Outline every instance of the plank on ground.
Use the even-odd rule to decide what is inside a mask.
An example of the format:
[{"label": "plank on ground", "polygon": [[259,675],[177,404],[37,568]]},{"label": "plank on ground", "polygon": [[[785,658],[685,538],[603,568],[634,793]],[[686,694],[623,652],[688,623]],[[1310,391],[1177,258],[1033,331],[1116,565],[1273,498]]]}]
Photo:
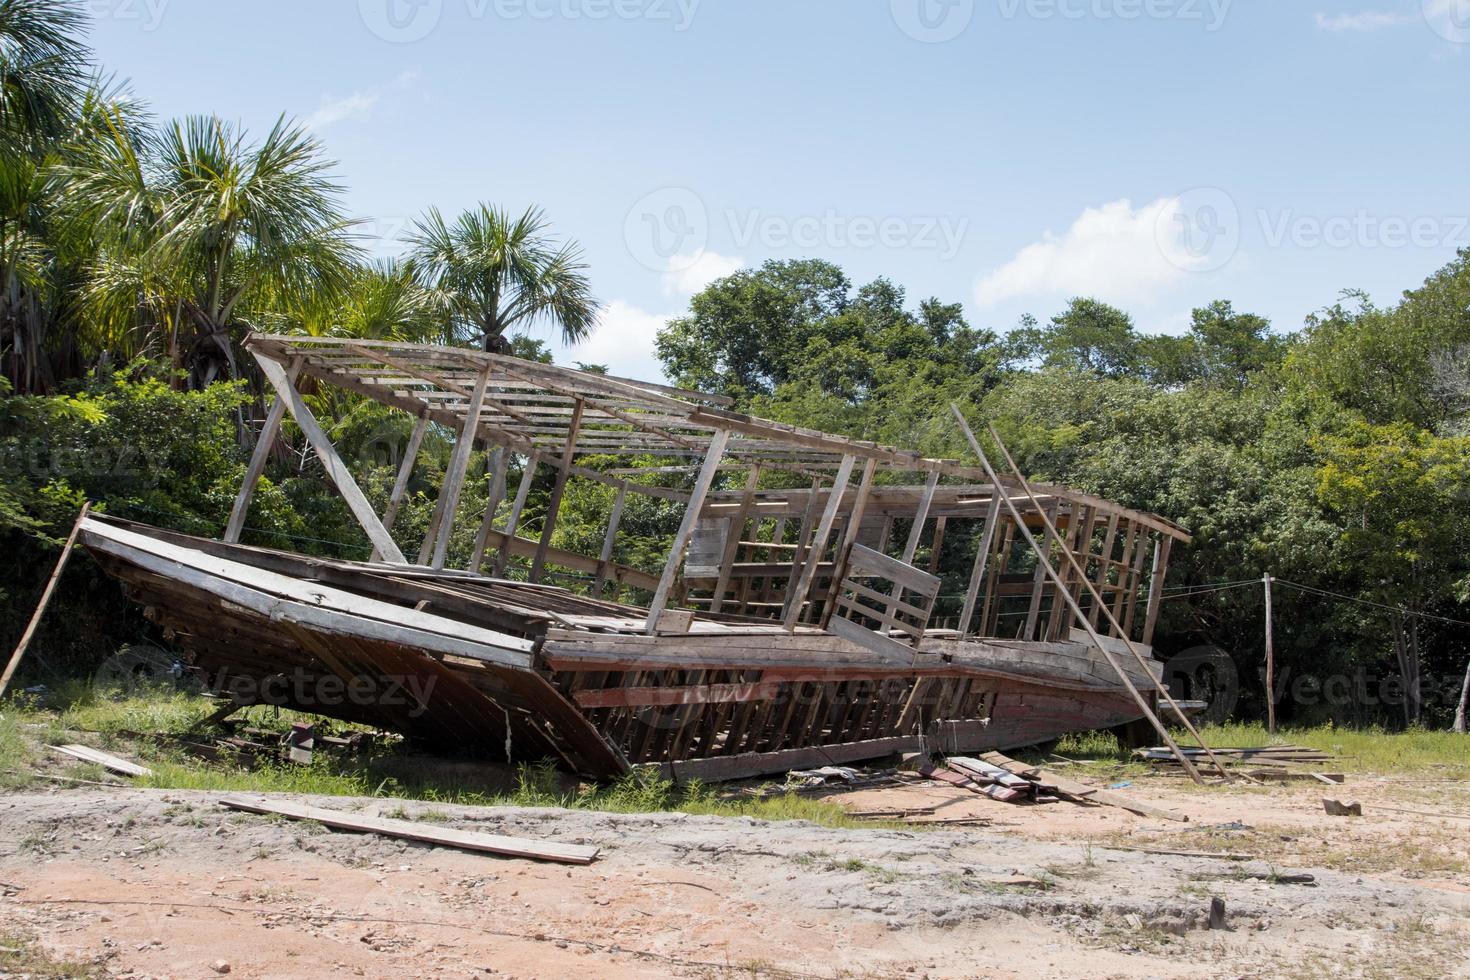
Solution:
[{"label": "plank on ground", "polygon": [[152,770],[110,754],[81,745],[70,744],[61,746],[51,746],[55,751],[88,762],[100,765],[109,770],[125,775],[136,777],[148,776],[152,774]]},{"label": "plank on ground", "polygon": [[261,814],[275,814],[295,820],[314,821],[337,829],[377,834],[472,851],[570,864],[590,864],[600,853],[596,847],[540,841],[430,826],[409,821],[367,816],[285,802],[225,796],[218,801],[227,808]]}]

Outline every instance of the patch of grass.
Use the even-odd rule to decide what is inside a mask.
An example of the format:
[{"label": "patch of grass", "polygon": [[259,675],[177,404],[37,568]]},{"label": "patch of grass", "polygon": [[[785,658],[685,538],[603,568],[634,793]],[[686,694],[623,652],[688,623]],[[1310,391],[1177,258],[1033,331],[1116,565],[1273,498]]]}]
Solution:
[{"label": "patch of grass", "polygon": [[[1450,777],[1470,777],[1470,738],[1450,732],[1415,729],[1399,733],[1375,728],[1363,729],[1340,728],[1330,725],[1312,728],[1278,729],[1277,736],[1271,737],[1262,723],[1232,723],[1202,728],[1201,735],[1210,746],[1249,748],[1293,744],[1343,756],[1343,768],[1356,772],[1385,774],[1396,773],[1422,773],[1435,769]],[[1191,737],[1181,734],[1178,740],[1182,746],[1198,745]]]},{"label": "patch of grass", "polygon": [[0,712],[0,789],[13,789],[28,785],[34,778],[31,773],[39,754],[32,739],[26,737],[21,725],[36,723],[31,713],[7,704]]},{"label": "patch of grass", "polygon": [[851,858],[840,860],[824,851],[801,854],[791,858],[791,862],[804,869],[834,872],[862,873],[882,883],[889,884],[900,880],[901,874],[877,864],[857,858]]},{"label": "patch of grass", "polygon": [[89,978],[103,976],[103,971],[95,964],[54,958],[45,952],[36,940],[30,936],[9,932],[0,932],[0,977],[71,978]]}]

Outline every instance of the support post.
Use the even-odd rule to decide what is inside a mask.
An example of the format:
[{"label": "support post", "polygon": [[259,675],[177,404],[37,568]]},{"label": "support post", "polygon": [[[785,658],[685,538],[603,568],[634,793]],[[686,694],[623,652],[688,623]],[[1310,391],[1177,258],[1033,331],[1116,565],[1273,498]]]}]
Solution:
[{"label": "support post", "polygon": [[[405,455],[398,472],[383,521],[385,528],[391,532],[406,495],[408,485],[430,422],[427,412],[420,415],[405,450]],[[380,557],[375,548],[369,560],[376,561]]]},{"label": "support post", "polygon": [[1152,646],[1163,600],[1173,538],[1163,534],[1155,549],[1151,577],[1151,582],[1142,641],[1145,646]]},{"label": "support post", "polygon": [[508,452],[504,447],[497,447],[491,454],[488,467],[490,482],[487,505],[475,543],[467,570],[478,573],[482,567],[490,533],[498,510],[504,499],[507,481]]},{"label": "support post", "polygon": [[548,506],[537,551],[534,558],[529,580],[534,583],[540,581],[570,473],[577,440],[586,403],[581,398],[575,402],[572,416],[568,426],[567,437],[557,478]]},{"label": "support post", "polygon": [[431,564],[435,570],[444,568],[470,459],[479,429],[485,397],[492,370],[487,367],[478,378],[468,403],[463,426],[455,445],[445,476],[430,529],[419,555],[419,564]]},{"label": "support post", "polygon": [[614,551],[617,532],[624,512],[629,484],[625,481],[618,489],[610,516],[599,559],[599,564],[593,588],[593,596],[599,599],[603,598],[603,592],[608,576],[608,572]]},{"label": "support post", "polygon": [[[1204,783],[1199,772],[1175,741],[1099,634],[1084,615],[1079,602],[1064,588],[1060,574],[1048,564],[1047,569],[1058,589],[1058,593],[1067,602],[1078,622],[1084,626],[1094,646],[1102,653],[1140,709],[1171,750],[1185,771],[1197,783]],[[957,406],[952,405],[952,411],[988,476],[997,488],[1019,531],[1031,548],[1039,553],[1038,545],[1006,489],[1002,485],[989,460]],[[1040,509],[1035,494],[1006,449],[997,432],[991,426],[991,433],[1026,495]],[[1184,724],[1198,740],[1221,775],[1229,779],[1228,773],[1165,689],[1161,692],[1175,708]],[[1049,534],[1061,538],[1046,512],[1042,510],[1043,521]],[[1125,635],[1123,641],[1140,665],[1146,669],[1143,659]],[[1109,610],[1103,609],[1115,628],[1121,629]],[[1074,556],[1064,551],[1067,559],[1080,571]],[[1100,596],[1094,591],[1094,599],[1100,601]]]},{"label": "support post", "polygon": [[1274,649],[1273,599],[1272,591],[1273,577],[1268,573],[1263,576],[1264,598],[1266,673],[1268,733],[1274,736],[1276,732]]},{"label": "support post", "polygon": [[[271,449],[280,431],[287,409],[287,401],[278,395],[269,409],[233,508],[222,540],[226,543],[238,543],[241,538],[254,492],[268,462]],[[289,383],[294,387],[304,359],[298,356],[293,358],[286,373]]]},{"label": "support post", "polygon": [[708,493],[718,472],[730,434],[729,430],[716,429],[681,524],[677,532],[662,575],[651,604],[645,630],[650,635],[656,635],[659,622],[667,606],[670,593],[686,548],[692,536]]},{"label": "support post", "polygon": [[256,353],[256,358],[265,377],[275,390],[278,397],[286,401],[288,409],[321,461],[329,477],[342,495],[354,517],[367,535],[378,552],[391,564],[408,564],[402,552],[378,518],[371,505],[289,378],[286,369],[272,359]]},{"label": "support post", "polygon": [[930,472],[918,509],[915,514],[914,523],[903,553],[902,561],[906,564],[912,565],[919,546],[941,475],[937,469]]},{"label": "support post", "polygon": [[520,520],[526,505],[530,489],[540,462],[540,453],[532,452],[528,457],[506,527],[506,546],[501,548],[494,567],[494,577],[503,577],[506,572],[510,555],[509,543],[516,537]]},{"label": "support post", "polygon": [[977,604],[982,583],[988,569],[989,558],[994,547],[994,539],[998,525],[1001,508],[1001,501],[998,494],[992,498],[988,511],[958,627],[962,637],[968,634],[970,624]]},{"label": "support post", "polygon": [[732,517],[728,537],[720,565],[720,571],[710,607],[711,613],[719,613],[722,608],[725,592],[728,588],[732,572],[732,565],[737,560],[739,547],[759,483],[762,470],[760,464],[752,466],[737,514]]},{"label": "support post", "polygon": [[796,587],[788,595],[783,616],[783,625],[787,632],[794,632],[801,615],[806,598],[813,586],[849,482],[856,460],[853,455],[845,455],[842,460],[827,503],[811,547],[806,553]]},{"label": "support post", "polygon": [[9,661],[0,679],[0,700],[4,697],[6,691],[23,658],[45,612],[79,535],[80,530],[90,511],[90,500],[83,506],[40,598],[38,605]]}]

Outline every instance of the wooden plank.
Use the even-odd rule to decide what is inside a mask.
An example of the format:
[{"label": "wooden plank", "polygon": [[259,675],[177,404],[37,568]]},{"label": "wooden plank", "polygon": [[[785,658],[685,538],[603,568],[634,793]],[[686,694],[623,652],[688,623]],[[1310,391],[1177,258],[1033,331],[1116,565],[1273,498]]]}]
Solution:
[{"label": "wooden plank", "polygon": [[900,661],[906,658],[912,662],[916,652],[914,648],[899,642],[885,635],[867,628],[847,618],[835,615],[829,622],[827,628],[832,634],[864,648],[887,659]]},{"label": "wooden plank", "polygon": [[[618,489],[608,523],[601,551],[592,593],[595,598],[602,598],[607,578],[607,572],[613,556],[617,534],[625,508],[628,489],[626,480]],[[619,593],[615,589],[614,598]]]},{"label": "wooden plank", "polygon": [[111,771],[132,777],[152,776],[152,770],[146,767],[98,750],[83,745],[69,744],[50,746],[54,751],[91,763],[99,765]]},{"label": "wooden plank", "polygon": [[1027,766],[998,753],[988,753],[982,758],[987,762],[1009,772],[1026,777],[1043,785],[1056,788],[1060,793],[1078,800],[1091,801],[1129,811],[1138,815],[1180,822],[1189,822],[1188,816],[1138,801],[1113,791],[1085,785],[1048,771]]},{"label": "wooden plank", "polygon": [[568,481],[585,408],[585,402],[579,399],[574,406],[574,411],[567,428],[567,434],[561,463],[551,497],[549,501],[537,550],[533,560],[529,578],[533,582],[540,582]]},{"label": "wooden plank", "polygon": [[870,572],[901,585],[906,589],[928,597],[937,593],[943,584],[941,579],[911,565],[855,543],[849,562],[850,576],[857,577],[859,571]]},{"label": "wooden plank", "polygon": [[[273,401],[258,437],[252,456],[231,512],[223,538],[228,544],[240,541],[254,492],[268,463],[271,450],[280,431],[287,409],[287,402],[278,395]],[[286,373],[290,383],[294,386],[301,370],[302,358],[298,357],[292,359]]]},{"label": "wooden plank", "polygon": [[907,752],[922,751],[923,739],[918,735],[788,749],[772,752],[665,762],[650,767],[677,782],[685,782],[695,779],[705,782],[720,782],[786,772],[797,769],[859,762]]},{"label": "wooden plank", "polygon": [[90,512],[90,501],[84,503],[47,582],[36,607],[0,678],[0,699],[4,696],[35,634],[54,593],[55,588],[68,561],[82,527]]},{"label": "wooden plank", "polygon": [[504,447],[498,447],[491,453],[488,467],[490,482],[487,504],[466,571],[478,572],[482,569],[489,538],[497,512],[504,499],[507,483],[508,453]]},{"label": "wooden plank", "polygon": [[[538,453],[532,452],[527,460],[502,540],[505,544],[518,540],[516,534],[541,457]],[[494,568],[494,575],[502,578],[505,574],[510,555],[505,547],[500,546]]]},{"label": "wooden plank", "polygon": [[231,809],[260,814],[281,816],[294,820],[315,822],[340,830],[376,834],[464,850],[511,857],[579,865],[589,865],[600,853],[597,847],[543,841],[466,831],[403,820],[375,817],[281,801],[230,796],[218,800],[222,805]]},{"label": "wooden plank", "polygon": [[827,546],[849,480],[857,458],[849,455],[844,457],[838,472],[810,550],[804,557],[796,586],[788,595],[786,608],[783,615],[783,624],[788,631],[794,631],[801,616],[804,605],[815,581],[818,566],[824,559]]},{"label": "wooden plank", "polygon": [[599,708],[665,706],[751,702],[772,699],[778,694],[779,682],[756,682],[741,684],[717,684],[681,687],[629,687],[576,691],[573,697],[578,706],[585,709]]},{"label": "wooden plank", "polygon": [[700,515],[704,500],[718,474],[730,432],[718,429],[714,434],[709,449],[673,543],[662,575],[650,606],[647,624],[647,632],[654,635],[658,629],[658,623],[667,605],[678,570]]},{"label": "wooden plank", "polygon": [[264,355],[255,354],[264,376],[282,400],[316,452],[325,470],[343,497],[352,513],[379,553],[390,563],[408,564],[404,555],[381,522],[345,464],[288,377],[286,370],[279,363]]},{"label": "wooden plank", "polygon": [[994,545],[994,540],[999,521],[1001,502],[997,496],[992,498],[987,514],[958,627],[958,632],[963,636],[968,635],[970,626]]},{"label": "wooden plank", "polygon": [[713,613],[719,613],[723,605],[725,592],[729,587],[732,566],[736,560],[755,493],[758,488],[762,470],[760,464],[751,467],[739,510],[729,521],[726,544],[719,566],[720,570],[709,609]]},{"label": "wooden plank", "polygon": [[469,403],[464,425],[454,446],[429,531],[419,556],[419,564],[429,564],[436,569],[444,568],[457,516],[459,502],[467,476],[469,463],[479,428],[478,424],[489,381],[488,370],[477,379]]},{"label": "wooden plank", "polygon": [[936,469],[930,472],[923,494],[913,520],[913,525],[902,556],[903,565],[912,565],[917,552],[941,476],[940,471]]},{"label": "wooden plank", "polygon": [[1173,539],[1165,534],[1156,546],[1153,561],[1149,595],[1142,641],[1143,646],[1151,646],[1161,610]]}]

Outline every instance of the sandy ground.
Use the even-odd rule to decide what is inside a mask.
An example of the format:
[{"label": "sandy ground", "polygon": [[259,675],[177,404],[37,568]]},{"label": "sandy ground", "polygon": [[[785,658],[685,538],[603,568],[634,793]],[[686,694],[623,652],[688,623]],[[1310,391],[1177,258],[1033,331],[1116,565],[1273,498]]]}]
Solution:
[{"label": "sandy ground", "polygon": [[[450,826],[598,845],[603,855],[589,867],[569,867],[497,858],[226,811],[211,793],[85,788],[0,795],[0,907],[7,931],[34,934],[50,954],[92,962],[111,976],[213,977],[221,960],[233,976],[581,977],[742,976],[1470,976],[1470,880],[1464,873],[1470,823],[1374,811],[1375,803],[1470,813],[1470,788],[1355,780],[1339,794],[1366,802],[1362,819],[1323,817],[1320,787],[1205,791],[1160,778],[1139,780],[1128,792],[1192,816],[1184,825],[1066,803],[1018,808],[938,785],[847,793],[841,801],[855,810],[937,807],[939,817],[979,816],[993,822],[979,828],[845,830],[727,818],[432,806],[379,800],[309,799],[315,805],[386,815],[420,816]],[[1206,839],[1273,860],[1246,864],[1118,850],[1109,845],[1192,851]],[[1211,897],[1225,899],[1228,929],[1205,928]],[[1271,871],[1311,872],[1316,887],[1278,883]]]}]

